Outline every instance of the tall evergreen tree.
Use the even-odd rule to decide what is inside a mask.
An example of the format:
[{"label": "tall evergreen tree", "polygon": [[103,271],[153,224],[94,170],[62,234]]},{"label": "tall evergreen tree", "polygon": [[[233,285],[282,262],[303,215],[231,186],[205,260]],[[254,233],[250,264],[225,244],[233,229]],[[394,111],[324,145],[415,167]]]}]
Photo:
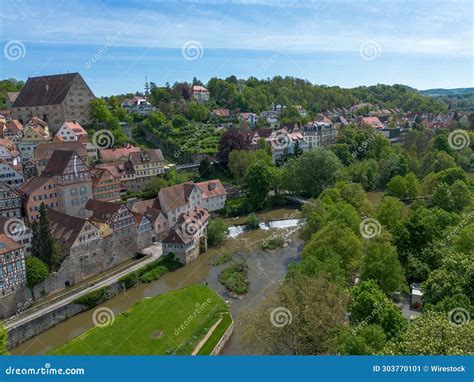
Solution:
[{"label": "tall evergreen tree", "polygon": [[53,271],[57,270],[61,262],[60,255],[59,245],[53,237],[51,233],[50,223],[46,215],[46,206],[42,203],[39,210],[40,216],[39,223],[34,222],[32,228],[33,232],[32,249],[32,254],[40,259],[44,263],[47,265],[49,270]]}]

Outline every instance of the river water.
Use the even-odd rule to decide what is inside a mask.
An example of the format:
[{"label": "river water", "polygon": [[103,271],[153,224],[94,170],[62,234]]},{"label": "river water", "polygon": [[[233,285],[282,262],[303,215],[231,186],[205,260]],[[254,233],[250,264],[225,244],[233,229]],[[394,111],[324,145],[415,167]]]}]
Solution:
[{"label": "river water", "polygon": [[[206,283],[224,298],[228,303],[234,319],[238,322],[240,314],[245,307],[255,307],[271,287],[283,279],[289,264],[299,259],[303,246],[302,241],[298,239],[297,230],[299,211],[290,209],[278,209],[259,215],[260,220],[278,220],[267,224],[261,224],[261,228],[256,230],[247,230],[243,225],[230,227],[230,237],[219,248],[213,248],[202,254],[192,263],[173,272],[166,274],[158,280],[148,284],[139,284],[96,307],[108,307],[117,315],[130,308],[137,302],[145,298],[154,296],[197,283]],[[11,350],[12,354],[38,355],[46,353],[50,350],[65,343],[88,330],[93,326],[92,318],[93,308],[67,320],[31,339]],[[235,299],[230,297],[225,288],[218,281],[218,274],[226,264],[217,267],[211,266],[215,259],[225,253],[231,253],[236,258],[245,260],[248,266],[249,291],[242,299]],[[287,240],[286,247],[273,251],[263,251],[260,247],[263,241],[276,234],[283,235]],[[234,333],[226,347],[224,354],[241,354],[245,352],[241,345],[240,340],[239,326],[237,324]],[[243,223],[242,219],[228,220],[229,225]]]}]

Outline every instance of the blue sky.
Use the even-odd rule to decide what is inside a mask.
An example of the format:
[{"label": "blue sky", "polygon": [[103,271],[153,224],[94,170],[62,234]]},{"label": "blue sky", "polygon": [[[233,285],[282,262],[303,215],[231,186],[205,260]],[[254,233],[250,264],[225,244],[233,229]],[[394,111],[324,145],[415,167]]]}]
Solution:
[{"label": "blue sky", "polygon": [[307,79],[314,83],[350,87],[380,83],[401,83],[421,89],[440,87],[473,87],[473,1],[347,1],[272,1],[268,0],[167,2],[156,0],[111,1],[103,0],[46,0],[42,1],[1,0],[0,37],[3,53],[0,70],[1,78],[15,77],[21,79],[37,75],[80,71],[97,96],[143,90],[145,78],[160,84],[191,79],[195,76],[204,81],[214,76],[224,77],[234,74],[239,77],[255,76],[259,78],[289,75]]}]

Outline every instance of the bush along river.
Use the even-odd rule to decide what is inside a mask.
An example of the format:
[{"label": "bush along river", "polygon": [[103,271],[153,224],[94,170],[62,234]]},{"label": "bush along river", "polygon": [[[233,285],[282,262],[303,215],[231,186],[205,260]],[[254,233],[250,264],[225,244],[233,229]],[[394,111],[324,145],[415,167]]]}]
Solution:
[{"label": "bush along river", "polygon": [[[94,326],[92,316],[95,309],[102,307],[110,308],[116,316],[128,309],[141,300],[197,283],[205,283],[216,291],[227,301],[234,320],[238,323],[240,315],[246,307],[254,307],[262,300],[269,289],[284,278],[288,267],[291,263],[299,260],[303,247],[303,242],[298,237],[298,229],[301,222],[298,210],[288,209],[276,209],[257,215],[260,221],[259,228],[252,230],[244,224],[245,218],[226,220],[230,227],[227,240],[220,246],[208,249],[193,262],[172,272],[165,274],[159,279],[150,283],[137,285],[93,308],[69,319],[12,349],[11,354],[39,355],[46,353],[80,335]],[[222,284],[219,276],[221,272],[236,264],[244,264],[245,273],[239,278],[246,287],[246,293],[240,296]],[[241,334],[236,324],[236,329],[222,354],[241,354],[245,352],[241,345]],[[263,245],[273,249],[262,250]],[[231,276],[229,280],[236,280]],[[223,281],[227,284],[227,279]]]}]

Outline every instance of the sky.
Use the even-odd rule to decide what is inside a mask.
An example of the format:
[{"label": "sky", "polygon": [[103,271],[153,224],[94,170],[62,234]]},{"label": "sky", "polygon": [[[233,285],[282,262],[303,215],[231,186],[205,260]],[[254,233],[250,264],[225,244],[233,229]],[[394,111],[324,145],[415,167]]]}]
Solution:
[{"label": "sky", "polygon": [[199,1],[119,0],[1,0],[0,5],[0,44],[2,48],[0,78],[26,79],[34,76],[79,71],[97,96],[143,91],[145,77],[159,85],[179,81],[190,81],[195,77],[205,82],[210,78],[227,76],[267,78],[277,75],[302,78],[318,84],[352,87],[364,85],[401,83],[419,89],[469,87],[474,86],[473,44],[474,2],[469,0],[457,1],[417,0],[368,1],[230,0]]}]

